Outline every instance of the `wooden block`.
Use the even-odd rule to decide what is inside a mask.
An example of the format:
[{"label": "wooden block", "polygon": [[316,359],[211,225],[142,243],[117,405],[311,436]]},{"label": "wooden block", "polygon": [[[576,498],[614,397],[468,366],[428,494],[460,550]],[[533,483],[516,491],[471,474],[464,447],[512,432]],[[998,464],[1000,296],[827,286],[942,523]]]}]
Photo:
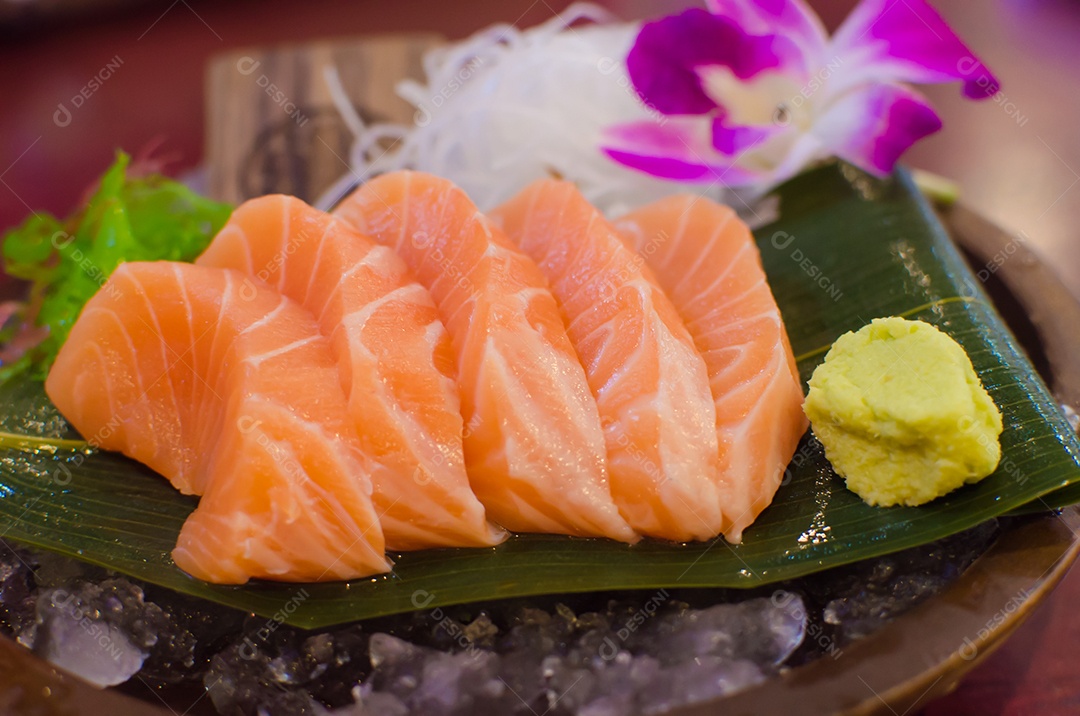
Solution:
[{"label": "wooden block", "polygon": [[369,36],[280,47],[239,50],[216,57],[209,65],[207,76],[207,153],[209,192],[214,198],[234,203],[268,193],[289,193],[311,202],[348,171],[347,158],[353,139],[335,107],[323,73],[326,66],[336,66],[346,90],[364,121],[412,122],[413,108],[395,94],[395,84],[407,77],[420,77],[422,53],[442,40],[435,34]]}]

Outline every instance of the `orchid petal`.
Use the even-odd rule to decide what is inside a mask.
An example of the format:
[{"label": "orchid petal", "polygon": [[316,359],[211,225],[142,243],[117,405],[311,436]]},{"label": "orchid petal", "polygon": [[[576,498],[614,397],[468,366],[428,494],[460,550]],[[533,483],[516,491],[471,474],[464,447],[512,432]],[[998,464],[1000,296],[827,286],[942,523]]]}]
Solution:
[{"label": "orchid petal", "polygon": [[942,125],[940,118],[921,94],[900,85],[877,83],[852,91],[832,104],[819,118],[814,130],[825,146],[838,156],[875,175],[884,176],[889,174],[904,151],[917,141],[939,130]]},{"label": "orchid petal", "polygon": [[785,36],[801,50],[803,69],[809,71],[824,61],[828,38],[827,32],[816,13],[802,0],[707,0],[706,5],[712,13],[732,19],[748,34],[757,35],[775,34]]},{"label": "orchid petal", "polygon": [[651,121],[623,124],[607,129],[601,149],[607,156],[624,165],[660,178],[686,182],[715,182],[734,185],[749,183],[761,179],[759,174],[734,166],[729,158],[720,155],[712,149],[708,123],[701,120],[686,119],[682,120],[672,119],[661,125]]},{"label": "orchid petal", "polygon": [[830,48],[843,62],[843,67],[835,79],[838,92],[868,81],[926,83],[938,83],[964,80],[964,95],[975,100],[994,96],[1000,87],[996,78],[950,28],[937,12],[924,0],[863,0],[848,17],[833,37]]},{"label": "orchid petal", "polygon": [[644,24],[626,60],[629,76],[644,102],[660,113],[671,115],[707,114],[719,107],[704,89],[698,68],[713,66],[727,67],[738,79],[748,79],[764,71],[789,66],[797,54],[790,40],[773,35],[749,35],[732,20],[714,15],[700,8],[692,8],[682,13]]},{"label": "orchid petal", "polygon": [[728,124],[725,117],[717,117],[712,124],[712,146],[719,152],[727,156],[736,157],[764,143],[784,129],[782,126],[757,125],[753,126],[741,126]]}]

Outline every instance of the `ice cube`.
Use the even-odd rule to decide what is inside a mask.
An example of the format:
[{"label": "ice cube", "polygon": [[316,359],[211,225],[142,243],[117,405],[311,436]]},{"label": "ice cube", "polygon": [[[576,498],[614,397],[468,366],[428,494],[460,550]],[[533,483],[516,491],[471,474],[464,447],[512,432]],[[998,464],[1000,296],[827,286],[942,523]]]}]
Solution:
[{"label": "ice cube", "polygon": [[75,674],[100,687],[114,686],[125,682],[140,670],[147,654],[133,644],[120,628],[86,614],[76,601],[67,599],[61,591],[53,594],[51,605],[38,625],[34,640],[34,651],[55,665]]}]

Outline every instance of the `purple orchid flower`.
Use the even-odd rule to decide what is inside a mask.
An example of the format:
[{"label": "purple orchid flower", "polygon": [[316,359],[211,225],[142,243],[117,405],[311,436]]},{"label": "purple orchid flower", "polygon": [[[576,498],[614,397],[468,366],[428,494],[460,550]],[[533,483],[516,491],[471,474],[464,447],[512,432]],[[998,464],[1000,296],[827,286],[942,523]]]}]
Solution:
[{"label": "purple orchid flower", "polygon": [[607,130],[602,151],[622,164],[661,178],[767,188],[796,174],[809,163],[833,154],[880,177],[890,173],[901,154],[916,141],[939,130],[942,122],[924,97],[904,83],[940,83],[963,80],[963,95],[973,99],[991,98],[1000,90],[997,79],[924,0],[863,0],[830,39],[816,14],[801,0],[707,0],[709,10],[693,9],[644,25],[627,59],[628,73],[643,101],[664,119],[619,125]]}]

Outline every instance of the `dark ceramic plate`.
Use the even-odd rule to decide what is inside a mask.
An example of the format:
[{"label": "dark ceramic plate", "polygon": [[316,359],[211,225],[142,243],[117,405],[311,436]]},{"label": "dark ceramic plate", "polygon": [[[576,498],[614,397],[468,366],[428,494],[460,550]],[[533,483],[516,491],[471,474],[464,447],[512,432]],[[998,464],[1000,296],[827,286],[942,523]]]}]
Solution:
[{"label": "dark ceramic plate", "polygon": [[[824,657],[729,698],[678,711],[674,716],[715,714],[793,713],[900,714],[949,692],[963,676],[1002,643],[1023,622],[1063,578],[1080,550],[1080,508],[1074,507],[1011,524],[992,547],[941,594],[908,611],[877,632],[846,647],[838,658]],[[943,210],[943,217],[957,243],[964,249],[977,272],[993,262],[994,256],[1009,254],[998,270],[982,274],[999,309],[1063,405],[1080,406],[1080,323],[1080,305],[1054,274],[1021,241],[960,206]],[[44,662],[10,639],[0,639],[0,714],[69,714],[73,716],[144,714],[168,715],[169,711],[112,691],[102,691]]]}]

